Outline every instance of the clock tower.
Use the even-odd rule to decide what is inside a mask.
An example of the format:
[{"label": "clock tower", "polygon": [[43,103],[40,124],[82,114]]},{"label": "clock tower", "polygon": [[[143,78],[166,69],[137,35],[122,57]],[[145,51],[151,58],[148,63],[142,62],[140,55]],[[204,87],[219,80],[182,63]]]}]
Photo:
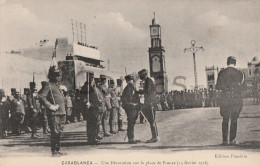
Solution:
[{"label": "clock tower", "polygon": [[154,17],[152,21],[152,25],[148,26],[150,27],[151,47],[149,49],[149,58],[150,72],[150,76],[154,78],[155,82],[155,85],[157,94],[160,94],[168,91],[168,81],[166,73],[165,61],[165,57],[164,52],[165,52],[164,48],[161,44],[161,29],[160,25],[156,23],[155,14],[154,12]]}]

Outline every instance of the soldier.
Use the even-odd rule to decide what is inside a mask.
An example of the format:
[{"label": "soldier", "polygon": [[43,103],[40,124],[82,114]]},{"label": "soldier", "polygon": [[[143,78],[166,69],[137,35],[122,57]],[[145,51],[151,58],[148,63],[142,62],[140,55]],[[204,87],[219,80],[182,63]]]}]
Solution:
[{"label": "soldier", "polygon": [[[41,110],[40,119],[42,124],[43,130],[43,134],[47,134],[50,133],[48,126],[47,110],[47,109],[43,102],[40,100],[40,106]],[[44,88],[44,86],[48,86],[48,82],[44,81],[42,81],[41,84],[42,88]]]},{"label": "soldier", "polygon": [[236,62],[236,58],[232,56],[231,56],[227,58],[227,62],[228,68],[224,69],[219,72],[216,87],[217,90],[221,90],[220,109],[220,113],[223,118],[222,126],[222,130],[223,144],[224,145],[228,144],[228,127],[229,119],[231,119],[231,124],[230,128],[229,141],[231,145],[238,144],[235,140],[237,131],[237,119],[242,109],[243,104],[242,101],[241,88],[244,81],[244,76],[242,72],[235,68]]},{"label": "soldier", "polygon": [[109,85],[109,90],[111,98],[111,104],[112,108],[110,114],[109,120],[110,132],[112,134],[116,134],[117,132],[115,126],[116,128],[117,115],[119,108],[119,104],[116,93],[116,88],[114,87],[115,83],[114,85],[114,80],[110,80]]},{"label": "soldier", "polygon": [[155,98],[155,87],[154,83],[151,78],[150,79],[147,75],[147,71],[148,70],[144,69],[140,71],[139,70],[138,74],[141,80],[145,81],[144,85],[144,89],[139,91],[138,93],[143,94],[144,94],[144,101],[143,112],[149,123],[151,128],[152,138],[149,140],[147,140],[147,143],[151,143],[158,142],[159,140],[158,135],[157,128],[155,120],[155,116],[156,112],[153,109],[154,106],[153,106]]},{"label": "soldier", "polygon": [[106,122],[108,118],[110,115],[110,113],[112,109],[111,103],[111,99],[107,86],[106,88],[106,83],[107,79],[105,75],[100,75],[100,82],[101,80],[99,88],[102,93],[103,94],[106,105],[106,109],[103,114],[102,121],[102,126],[104,134],[104,136],[111,136],[111,134],[107,131],[107,127]]},{"label": "soldier", "polygon": [[48,121],[51,131],[51,148],[52,156],[56,157],[64,155],[66,155],[66,153],[61,152],[60,149],[60,140],[61,134],[65,125],[66,120],[65,99],[62,92],[59,87],[60,87],[61,75],[59,69],[56,69],[55,66],[51,67],[50,67],[48,76],[49,80],[49,81],[48,85],[42,87],[42,88],[39,92],[39,96],[45,106],[46,106],[47,110]]},{"label": "soldier", "polygon": [[37,133],[37,128],[39,124],[40,108],[40,102],[38,96],[35,82],[30,82],[30,91],[27,97],[28,101],[29,115],[30,113],[31,127],[32,131],[31,138],[36,138],[39,136],[35,133]]},{"label": "soldier", "polygon": [[121,88],[122,84],[122,80],[121,79],[117,79],[117,86],[115,91],[116,93],[117,99],[119,104],[119,108],[116,110],[118,110],[117,114],[118,120],[118,131],[124,131],[123,126],[123,121],[122,112],[123,114],[122,106],[121,97],[122,93]]},{"label": "soldier", "polygon": [[27,133],[31,132],[30,123],[31,123],[30,120],[31,122],[30,117],[30,111],[28,107],[28,99],[27,97],[30,91],[30,89],[28,88],[24,88],[24,93],[21,98],[24,104],[25,114],[23,126],[25,128],[25,132]]},{"label": "soldier", "polygon": [[5,94],[4,90],[2,89],[0,89],[0,138],[6,138],[8,135],[8,126],[9,116],[9,112],[10,106]]},{"label": "soldier", "polygon": [[[88,100],[85,101],[89,101],[89,103],[87,102],[83,103],[86,105],[86,110],[87,130],[88,142],[91,144],[96,144],[102,139],[99,135],[100,131],[99,128],[100,128],[103,111],[105,110],[105,102],[102,94],[98,88],[97,87],[94,81],[94,73],[89,73],[89,82],[86,82],[82,88],[82,93],[84,98]],[[88,98],[89,96],[89,100]]]},{"label": "soldier", "polygon": [[70,94],[71,93],[65,92],[66,106],[66,124],[69,124],[70,122],[72,110],[72,100]]},{"label": "soldier", "polygon": [[16,92],[15,96],[14,97],[11,101],[11,122],[12,134],[16,135],[20,135],[21,133],[21,125],[23,124],[24,120],[25,111],[24,109],[24,105],[21,99],[21,95],[20,92]]},{"label": "soldier", "polygon": [[130,144],[134,144],[140,142],[140,140],[135,140],[134,137],[134,128],[140,109],[140,100],[139,96],[135,91],[134,83],[134,79],[132,75],[128,75],[124,77],[127,83],[127,85],[124,90],[121,98],[122,102],[122,105],[125,111],[126,111],[128,124],[127,131],[128,141]]}]

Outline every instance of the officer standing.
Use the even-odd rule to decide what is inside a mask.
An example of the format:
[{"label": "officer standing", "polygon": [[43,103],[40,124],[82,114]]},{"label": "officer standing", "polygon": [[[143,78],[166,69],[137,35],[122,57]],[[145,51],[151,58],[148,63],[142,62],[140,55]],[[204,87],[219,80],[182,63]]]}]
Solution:
[{"label": "officer standing", "polygon": [[37,92],[36,85],[34,82],[30,82],[30,94],[29,92],[27,99],[28,97],[28,107],[30,111],[29,113],[30,115],[31,123],[31,127],[32,131],[31,138],[36,138],[39,136],[35,133],[37,133],[38,123],[39,125],[40,109],[40,103]]},{"label": "officer standing", "polygon": [[12,134],[19,135],[21,134],[21,125],[23,124],[24,120],[25,111],[24,109],[24,105],[21,99],[21,95],[20,92],[16,92],[15,96],[14,97],[11,102],[11,122]]},{"label": "officer standing", "polygon": [[114,87],[115,83],[114,85],[114,80],[110,80],[109,85],[109,90],[111,98],[111,104],[112,108],[110,114],[109,121],[110,129],[110,133],[115,134],[117,133],[116,125],[117,119],[117,115],[119,107],[119,104],[116,93],[116,88]]},{"label": "officer standing", "polygon": [[121,98],[122,92],[121,88],[122,90],[122,81],[121,79],[117,79],[117,86],[115,91],[116,93],[117,98],[119,105],[118,111],[117,113],[118,117],[117,115],[118,119],[118,131],[124,131],[123,126],[123,119],[122,112],[123,114],[122,105]]},{"label": "officer standing", "polygon": [[112,135],[108,132],[107,128],[107,124],[106,122],[108,118],[110,115],[110,113],[112,109],[111,103],[111,99],[110,94],[106,85],[107,79],[108,78],[104,75],[100,75],[100,80],[101,80],[99,88],[102,93],[103,94],[106,105],[106,109],[103,114],[102,121],[102,127],[104,132],[104,136],[110,136]]},{"label": "officer standing", "polygon": [[[50,133],[48,126],[47,110],[47,109],[43,102],[40,100],[40,107],[41,109],[40,120],[42,124],[43,130],[43,134],[47,134]],[[41,83],[42,89],[44,86],[48,86],[48,82],[44,81],[42,81]]]},{"label": "officer standing", "polygon": [[66,120],[65,99],[63,95],[62,90],[58,87],[60,87],[61,75],[59,69],[56,69],[55,66],[51,67],[50,67],[48,76],[49,80],[49,81],[48,85],[42,87],[42,88],[39,92],[39,96],[45,106],[46,106],[49,125],[51,130],[51,151],[53,156],[56,157],[64,155],[66,155],[66,153],[61,152],[60,149],[60,140],[61,134],[65,125],[66,121]]},{"label": "officer standing", "polygon": [[155,99],[155,87],[154,83],[151,78],[148,77],[146,68],[145,70],[144,68],[143,70],[139,71],[138,74],[141,80],[145,82],[143,90],[139,90],[138,94],[144,94],[144,101],[143,112],[149,123],[151,128],[152,138],[149,140],[147,140],[147,143],[151,143],[158,142],[159,140],[158,135],[157,128],[155,120],[155,115],[156,113],[153,108],[154,103]]},{"label": "officer standing", "polygon": [[228,144],[228,129],[229,119],[231,119],[231,123],[229,137],[229,143],[232,145],[237,144],[236,139],[235,141],[237,130],[237,120],[242,109],[243,104],[242,101],[241,89],[244,81],[244,76],[242,72],[235,68],[236,62],[236,58],[232,56],[231,56],[227,58],[227,62],[228,68],[224,69],[219,72],[216,87],[216,89],[221,91],[220,102],[220,113],[223,118],[222,126],[222,130],[223,144],[224,145]]},{"label": "officer standing", "polygon": [[99,89],[97,87],[94,81],[94,73],[89,73],[89,82],[86,82],[82,88],[82,93],[87,102],[85,102],[86,109],[87,131],[88,142],[91,144],[96,144],[100,141],[101,137],[99,135],[100,130],[99,129],[102,117],[103,112],[105,108],[105,104],[103,96]]},{"label": "officer standing", "polygon": [[8,135],[8,128],[9,112],[10,106],[5,94],[4,90],[2,89],[0,89],[0,138],[6,138]]},{"label": "officer standing", "polygon": [[130,144],[134,144],[140,142],[140,140],[135,140],[134,137],[134,128],[140,109],[140,100],[139,96],[135,91],[134,83],[134,79],[132,75],[128,75],[124,77],[127,83],[127,86],[124,88],[123,93],[121,98],[122,102],[122,105],[125,111],[126,111],[128,124],[127,131],[128,141]]},{"label": "officer standing", "polygon": [[30,92],[30,89],[28,88],[24,88],[24,93],[21,98],[24,104],[25,114],[24,121],[23,125],[25,129],[26,134],[27,133],[31,132],[30,123],[31,123],[30,114],[30,109],[28,107],[28,96]]}]

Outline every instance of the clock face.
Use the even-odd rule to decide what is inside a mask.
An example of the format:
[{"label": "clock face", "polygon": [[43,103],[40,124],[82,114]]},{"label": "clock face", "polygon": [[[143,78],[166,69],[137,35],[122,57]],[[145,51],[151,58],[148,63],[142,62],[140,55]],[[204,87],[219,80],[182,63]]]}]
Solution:
[{"label": "clock face", "polygon": [[157,35],[159,35],[159,31],[158,27],[152,27],[151,30],[151,34],[152,36]]}]

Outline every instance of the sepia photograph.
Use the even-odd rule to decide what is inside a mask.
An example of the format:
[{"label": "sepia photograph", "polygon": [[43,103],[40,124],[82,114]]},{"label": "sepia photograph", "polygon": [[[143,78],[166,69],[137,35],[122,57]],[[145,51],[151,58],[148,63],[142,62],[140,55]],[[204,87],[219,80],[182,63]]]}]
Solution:
[{"label": "sepia photograph", "polygon": [[227,166],[231,165],[244,166],[258,166],[260,162],[260,6],[260,0],[52,0],[0,0],[0,166],[7,166],[89,166]]}]

